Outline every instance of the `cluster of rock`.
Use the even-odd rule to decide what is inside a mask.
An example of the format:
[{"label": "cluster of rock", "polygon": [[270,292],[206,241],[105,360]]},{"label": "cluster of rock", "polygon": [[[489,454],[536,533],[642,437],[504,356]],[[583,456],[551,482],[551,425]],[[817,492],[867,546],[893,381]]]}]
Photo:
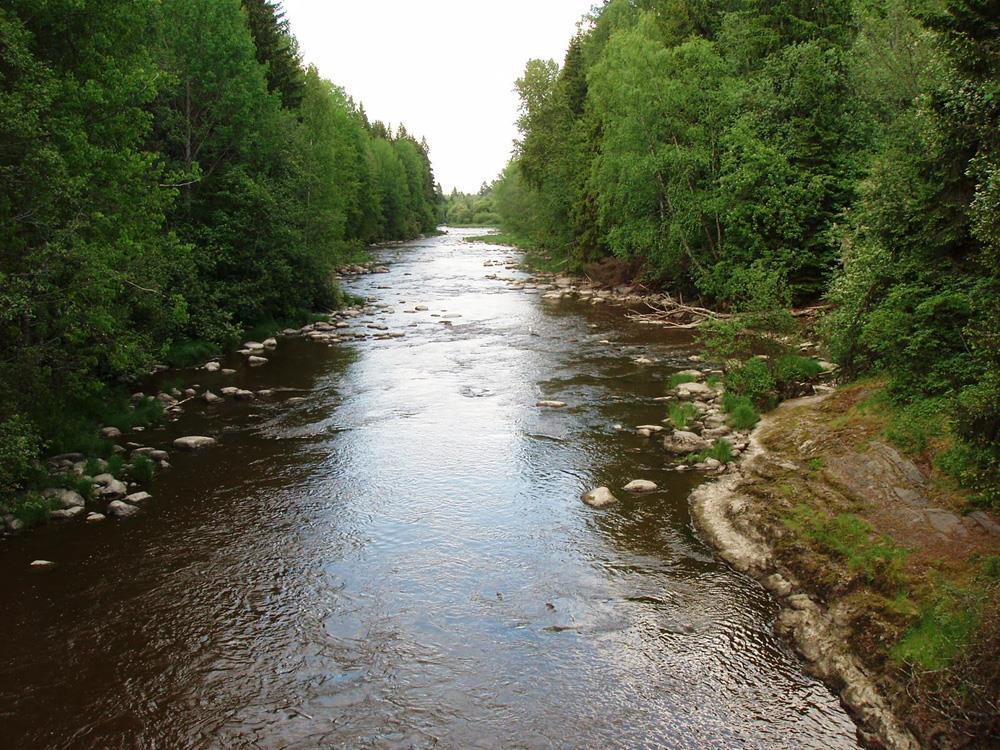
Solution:
[{"label": "cluster of rock", "polygon": [[[645,424],[634,427],[635,434],[643,438],[662,438],[664,450],[672,459],[674,469],[678,471],[696,470],[717,474],[728,472],[733,466],[711,457],[700,459],[697,455],[713,447],[716,441],[724,439],[730,441],[733,463],[746,452],[750,443],[749,431],[734,430],[727,423],[721,407],[722,389],[704,382],[704,372],[692,369],[678,373],[692,379],[676,386],[671,395],[657,399],[662,402],[675,401],[690,404],[694,412],[684,430],[673,428],[669,417],[660,424]],[[618,501],[608,487],[598,487],[583,494],[580,499],[590,507],[603,508]],[[652,481],[639,479],[630,482],[621,488],[628,492],[638,494],[655,491],[658,487]],[[537,406],[565,406],[564,402],[538,401]],[[690,360],[701,361],[701,357],[693,356]],[[616,425],[616,429],[624,430],[623,425]]]},{"label": "cluster of rock", "polygon": [[[594,508],[603,508],[618,502],[618,499],[607,486],[600,486],[581,495],[582,502]],[[635,479],[624,485],[621,489],[626,492],[637,495],[650,493],[658,490],[658,486],[653,481],[642,479]]]},{"label": "cluster of rock", "polygon": [[375,261],[371,261],[363,264],[351,264],[342,266],[335,270],[338,278],[362,275],[388,273],[389,269],[385,266],[380,264]]}]

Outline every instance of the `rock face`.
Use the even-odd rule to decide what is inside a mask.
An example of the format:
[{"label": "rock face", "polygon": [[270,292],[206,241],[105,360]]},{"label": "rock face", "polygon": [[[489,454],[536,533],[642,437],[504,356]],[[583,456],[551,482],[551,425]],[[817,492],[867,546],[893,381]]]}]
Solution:
[{"label": "rock face", "polygon": [[552,408],[561,408],[566,406],[565,402],[554,400],[541,400],[535,403],[537,407]]},{"label": "rock face", "polygon": [[676,455],[681,455],[699,451],[709,447],[709,442],[693,432],[677,430],[664,438],[664,447],[667,452]]},{"label": "rock face", "polygon": [[175,439],[173,443],[174,447],[183,450],[197,450],[213,446],[218,442],[214,438],[203,436],[186,436]]},{"label": "rock face", "polygon": [[45,497],[53,499],[59,504],[62,509],[67,509],[77,507],[83,508],[85,504],[84,498],[78,493],[72,490],[56,488],[49,488],[43,493]]},{"label": "rock face", "polygon": [[110,503],[107,508],[107,514],[113,517],[119,518],[123,518],[132,516],[139,512],[139,508],[119,500],[115,500]]},{"label": "rock face", "polygon": [[658,487],[655,483],[649,480],[638,479],[631,481],[623,487],[625,491],[638,494],[656,491]]},{"label": "rock face", "polygon": [[594,508],[602,508],[618,502],[616,498],[607,487],[602,486],[590,491],[584,493],[581,497],[582,502]]}]

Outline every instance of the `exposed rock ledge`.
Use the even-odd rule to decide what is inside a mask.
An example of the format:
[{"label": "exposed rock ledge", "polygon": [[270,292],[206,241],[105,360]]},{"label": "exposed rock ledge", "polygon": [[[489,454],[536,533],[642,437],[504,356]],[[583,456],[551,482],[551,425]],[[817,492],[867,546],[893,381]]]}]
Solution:
[{"label": "exposed rock ledge", "polygon": [[916,750],[921,746],[897,717],[848,646],[848,637],[835,623],[826,608],[806,595],[793,575],[779,564],[769,543],[754,527],[747,511],[754,500],[742,491],[756,464],[763,458],[780,461],[780,457],[769,454],[759,438],[783,410],[822,401],[827,396],[813,396],[786,402],[773,413],[763,419],[754,432],[740,471],[701,485],[692,494],[690,500],[695,525],[723,559],[736,569],[754,576],[774,595],[781,608],[776,624],[777,631],[788,638],[807,665],[807,670],[838,692],[842,702],[855,719],[862,739],[869,745],[897,750]]}]

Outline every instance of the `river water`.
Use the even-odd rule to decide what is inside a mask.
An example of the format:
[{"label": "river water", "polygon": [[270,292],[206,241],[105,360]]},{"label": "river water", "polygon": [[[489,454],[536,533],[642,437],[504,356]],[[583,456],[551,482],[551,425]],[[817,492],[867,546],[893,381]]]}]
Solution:
[{"label": "river water", "polygon": [[[162,447],[181,434],[216,435],[220,445],[199,454],[173,456],[173,468],[158,475],[143,514],[119,523],[52,525],[0,544],[0,748],[857,748],[853,725],[828,690],[804,674],[795,656],[771,633],[776,607],[757,583],[721,565],[692,529],[686,497],[698,477],[665,471],[661,446],[613,427],[660,422],[665,375],[688,366],[689,340],[627,323],[616,309],[551,300],[487,276],[522,277],[484,261],[518,258],[514,250],[462,241],[470,232],[455,229],[447,235],[382,250],[392,272],[356,278],[348,287],[393,307],[356,323],[380,321],[404,337],[327,346],[284,338],[267,366],[231,375],[182,372],[184,383],[281,389],[271,401],[191,407],[178,422],[133,438]],[[614,488],[623,502],[603,511],[582,505],[579,494],[602,483]],[[635,477],[657,481],[662,491],[634,498],[616,489]],[[59,567],[45,574],[28,570],[32,558],[54,559]],[[561,411],[535,407],[540,397],[568,402]],[[654,367],[632,363],[639,354],[660,360]]]}]

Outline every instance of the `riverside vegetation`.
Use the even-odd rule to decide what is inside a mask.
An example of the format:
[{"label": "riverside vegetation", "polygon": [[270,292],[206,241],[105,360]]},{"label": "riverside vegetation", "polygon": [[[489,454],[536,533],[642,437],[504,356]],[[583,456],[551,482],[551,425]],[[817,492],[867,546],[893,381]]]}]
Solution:
[{"label": "riverside vegetation", "polygon": [[42,453],[82,452],[94,458],[110,457],[111,444],[98,438],[96,426],[145,426],[163,411],[155,400],[131,406],[123,387],[158,364],[192,365],[247,336],[260,339],[282,325],[301,324],[313,312],[335,309],[343,302],[332,275],[336,265],[358,259],[369,242],[409,238],[435,229],[441,197],[430,166],[427,142],[367,118],[363,108],[312,68],[304,69],[278,4],[265,0],[95,0],[91,2],[14,0],[0,7],[0,223],[4,239],[0,262],[0,506],[28,522],[45,515],[45,500],[22,491],[50,484],[39,458]]},{"label": "riverside vegetation", "polygon": [[[478,239],[523,247],[536,269],[583,273],[605,288],[637,283],[699,305],[699,335],[711,358],[723,365],[729,425],[747,427],[815,374],[816,365],[798,356],[804,333],[838,366],[844,393],[793,412],[817,434],[807,437],[786,418],[769,425],[770,470],[750,468],[732,490],[752,498],[745,533],[764,536],[773,561],[842,621],[849,644],[922,745],[988,747],[1000,740],[1000,614],[995,513],[1000,507],[1000,79],[1000,8],[987,0],[841,0],[825,3],[742,0],[608,0],[581,22],[562,63],[531,59],[517,85],[521,106],[514,157],[494,183],[476,196],[451,196],[455,215],[495,216],[501,234]],[[842,468],[880,463],[894,475],[918,472],[901,500],[882,502],[878,480],[869,491],[851,484]],[[692,413],[674,404],[667,419],[679,430]],[[894,519],[915,518],[916,533],[903,533]]]}]

